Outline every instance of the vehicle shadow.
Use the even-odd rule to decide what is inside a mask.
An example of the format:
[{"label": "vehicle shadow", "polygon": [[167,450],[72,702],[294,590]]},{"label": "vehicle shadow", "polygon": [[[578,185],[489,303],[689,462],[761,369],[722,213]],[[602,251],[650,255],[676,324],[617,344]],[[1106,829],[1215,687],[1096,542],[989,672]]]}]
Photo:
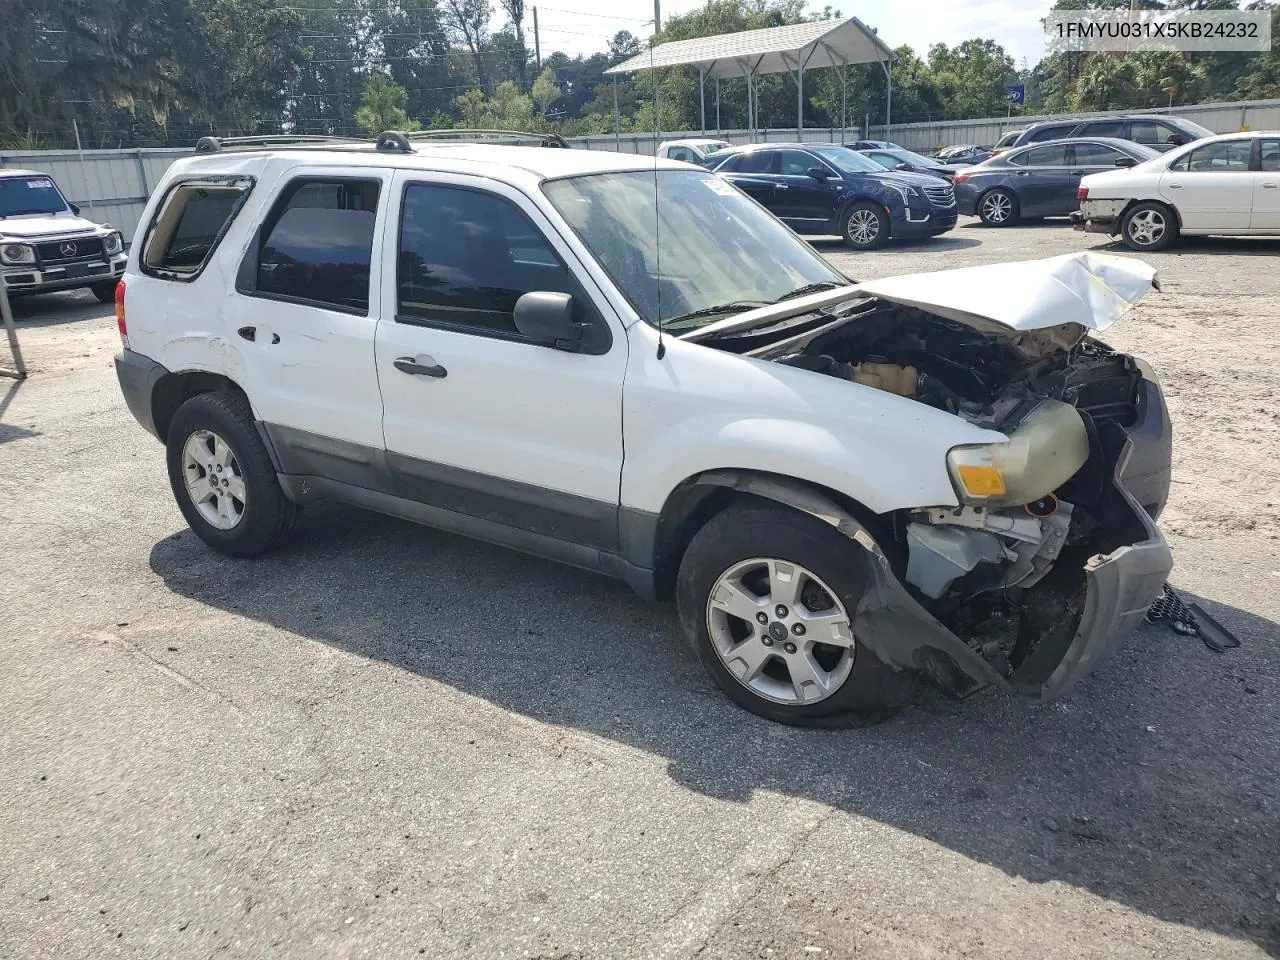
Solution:
[{"label": "vehicle shadow", "polygon": [[1043,218],[1021,218],[1016,223],[1006,227],[992,227],[985,224],[977,217],[964,217],[957,225],[957,229],[985,231],[993,231],[1027,228],[1032,229],[1046,229],[1070,230],[1074,227],[1069,220],[1063,217]]},{"label": "vehicle shadow", "polygon": [[24,381],[5,377],[0,379],[0,387],[3,391],[0,395],[0,444],[37,435],[36,431],[4,422],[5,415],[16,396]]},{"label": "vehicle shadow", "polygon": [[[956,237],[951,232],[940,236],[902,240],[892,240],[885,246],[871,252],[882,253],[891,252],[896,249],[910,249],[914,251],[939,251],[970,248],[981,245],[980,239]],[[806,241],[817,250],[855,254],[860,252],[847,247],[841,239],[834,237],[805,237]]]},{"label": "vehicle shadow", "polygon": [[[1142,251],[1142,256],[1154,258],[1183,255],[1217,255],[1274,257],[1280,254],[1280,238],[1270,237],[1184,237],[1163,251]],[[1115,239],[1100,245],[1097,249],[1126,253],[1134,253],[1121,240]]]},{"label": "vehicle shadow", "polygon": [[1276,911],[1275,773],[1280,767],[1278,697],[1246,687],[1232,656],[1254,654],[1277,636],[1277,625],[1232,607],[1204,603],[1246,646],[1224,657],[1167,630],[1146,626],[1109,665],[1066,702],[1037,708],[988,692],[958,704],[923,686],[897,719],[869,729],[799,730],[766,723],[736,708],[713,687],[678,632],[671,607],[643,603],[621,585],[593,575],[379,516],[327,504],[305,513],[297,540],[271,556],[242,562],[213,554],[186,529],[154,545],[150,565],[174,593],[430,678],[530,718],[589,732],[665,758],[670,777],[694,792],[744,802],[758,789],[806,798],[907,831],[1036,884],[1058,880],[1154,917],[1252,941],[1280,957],[1280,919]]},{"label": "vehicle shadow", "polygon": [[99,317],[112,317],[114,308],[109,304],[102,304],[91,294],[86,291],[65,291],[18,297],[10,300],[15,322],[27,328],[45,327]]}]

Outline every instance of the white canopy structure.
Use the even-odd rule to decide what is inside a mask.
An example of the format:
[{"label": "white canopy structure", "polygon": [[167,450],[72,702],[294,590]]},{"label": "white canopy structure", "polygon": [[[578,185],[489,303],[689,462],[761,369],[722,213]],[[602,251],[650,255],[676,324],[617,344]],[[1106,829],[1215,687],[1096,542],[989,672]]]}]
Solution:
[{"label": "white canopy structure", "polygon": [[[748,127],[756,130],[755,78],[763,74],[790,73],[797,87],[797,131],[803,131],[803,81],[805,70],[827,67],[846,67],[853,64],[880,63],[889,83],[885,125],[891,123],[891,69],[894,52],[857,18],[810,22],[662,43],[605,71],[614,77],[616,99],[616,76],[665,67],[692,66],[698,70],[701,128],[706,133],[705,81],[709,76],[716,81],[717,125],[719,129],[719,80],[740,77],[747,81]],[[842,91],[847,98],[845,74],[841,69]]]}]

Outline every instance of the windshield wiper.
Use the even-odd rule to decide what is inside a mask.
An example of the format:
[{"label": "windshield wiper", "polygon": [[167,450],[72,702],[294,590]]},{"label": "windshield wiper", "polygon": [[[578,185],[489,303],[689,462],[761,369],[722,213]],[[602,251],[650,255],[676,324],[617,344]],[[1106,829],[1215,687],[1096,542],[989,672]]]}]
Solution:
[{"label": "windshield wiper", "polygon": [[740,300],[704,308],[661,322],[660,326],[667,328],[677,324],[682,324],[686,321],[738,312],[772,305],[770,301],[747,300]]},{"label": "windshield wiper", "polygon": [[780,302],[812,293],[834,289],[844,285],[833,281],[819,281],[804,285],[780,297],[776,302]]}]

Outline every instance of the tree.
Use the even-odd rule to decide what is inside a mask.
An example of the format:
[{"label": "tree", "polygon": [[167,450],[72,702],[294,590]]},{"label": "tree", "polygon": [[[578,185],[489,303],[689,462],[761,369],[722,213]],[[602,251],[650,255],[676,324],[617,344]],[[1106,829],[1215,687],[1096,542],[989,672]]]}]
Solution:
[{"label": "tree", "polygon": [[642,51],[642,45],[639,39],[626,30],[619,30],[609,42],[608,50],[611,63],[617,63],[637,55]]},{"label": "tree", "polygon": [[552,69],[549,67],[544,69],[534,83],[532,89],[532,98],[537,117],[541,119],[545,118],[553,103],[560,98],[561,92],[555,80],[555,75]]},{"label": "tree", "polygon": [[519,62],[519,82],[522,89],[526,86],[527,51],[523,29],[523,22],[525,6],[524,0],[500,0],[500,4],[507,15],[514,29],[516,39],[520,49],[523,53]]},{"label": "tree", "polygon": [[484,54],[489,44],[489,21],[493,11],[487,0],[444,0],[443,14],[445,23],[455,36],[463,42],[473,57],[479,86],[483,90],[489,87],[484,61]]},{"label": "tree", "polygon": [[383,74],[379,72],[372,75],[365,87],[363,100],[355,115],[356,124],[370,136],[376,136],[384,131],[391,130],[409,132],[421,129],[420,124],[409,117],[404,108],[407,97],[406,91]]}]

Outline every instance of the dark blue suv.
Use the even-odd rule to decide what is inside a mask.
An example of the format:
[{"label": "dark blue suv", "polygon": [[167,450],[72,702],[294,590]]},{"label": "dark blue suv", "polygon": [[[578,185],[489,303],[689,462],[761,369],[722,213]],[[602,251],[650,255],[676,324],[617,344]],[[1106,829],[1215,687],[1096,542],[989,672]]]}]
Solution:
[{"label": "dark blue suv", "polygon": [[800,234],[838,235],[853,249],[874,249],[891,239],[912,239],[937,235],[955,227],[957,210],[953,188],[947,180],[926,174],[890,171],[849,148],[834,144],[761,144],[719,152],[711,168],[761,203]]}]

